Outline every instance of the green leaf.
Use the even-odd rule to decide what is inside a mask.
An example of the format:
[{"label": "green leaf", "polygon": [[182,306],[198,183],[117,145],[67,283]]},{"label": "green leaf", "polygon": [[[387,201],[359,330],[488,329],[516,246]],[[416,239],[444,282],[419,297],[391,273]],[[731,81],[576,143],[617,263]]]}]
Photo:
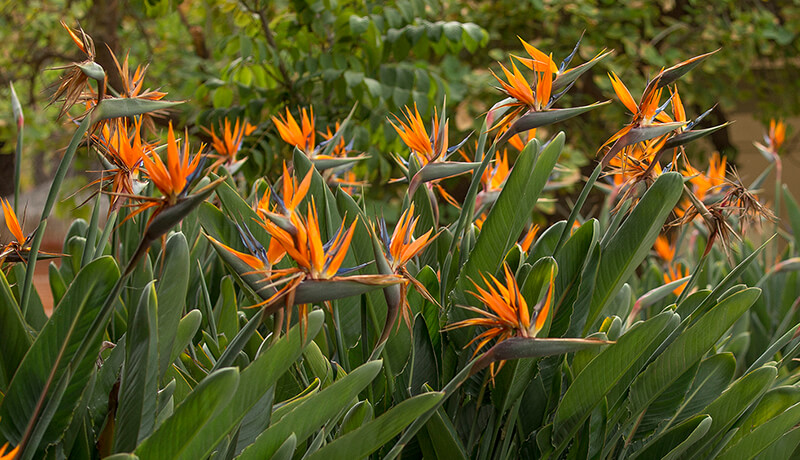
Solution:
[{"label": "green leaf", "polygon": [[0,383],[4,394],[11,379],[31,346],[33,340],[28,330],[4,273],[0,270],[0,328],[3,338],[3,349],[0,355]]},{"label": "green leaf", "polygon": [[557,123],[582,114],[601,106],[608,105],[611,101],[600,102],[585,106],[576,107],[561,109],[552,109],[541,111],[530,112],[516,120],[504,134],[497,141],[497,146],[501,146],[510,138],[519,133],[529,130]]},{"label": "green leaf", "polygon": [[[774,381],[778,370],[772,366],[764,366],[749,373],[738,379],[723,393],[701,412],[712,417],[712,425],[701,443],[694,448],[694,453],[702,453],[705,446],[713,445],[718,435],[725,433],[753,403],[759,399]],[[683,456],[689,459],[690,456]]]},{"label": "green leaf", "polygon": [[50,402],[52,386],[68,373],[72,376],[65,388],[63,398],[59,403],[55,398],[51,403],[58,405],[50,421],[39,420],[48,426],[39,440],[32,439],[26,451],[32,454],[40,442],[46,445],[57,440],[69,424],[73,412],[95,367],[96,355],[86,355],[69,370],[68,365],[79,347],[90,345],[92,349],[99,350],[101,344],[99,335],[91,344],[84,344],[87,333],[105,300],[119,277],[119,271],[112,257],[102,257],[90,263],[81,270],[58,305],[20,364],[0,408],[0,432],[4,438],[13,444],[19,443],[39,400],[43,395],[45,404]]},{"label": "green leaf", "polygon": [[683,403],[672,419],[676,422],[681,422],[687,418],[697,414],[727,388],[733,378],[736,368],[736,361],[732,353],[718,353],[702,361],[695,377]]},{"label": "green leaf", "polygon": [[[539,155],[539,141],[531,140],[518,158],[503,189],[484,223],[480,234],[459,276],[455,289],[451,295],[456,303],[464,305],[475,305],[475,300],[463,293],[471,288],[470,279],[479,280],[482,273],[497,273],[508,250],[514,245],[529,219],[541,192],[557,162],[565,141],[565,134],[559,133]],[[473,328],[461,328],[450,333],[457,345],[465,345],[471,338],[467,329]],[[470,317],[465,309],[456,308],[451,311],[451,322],[462,320]]]},{"label": "green leaf", "polygon": [[717,458],[722,460],[747,459],[751,459],[757,455],[795,427],[800,417],[800,403],[797,403],[780,414],[760,425],[744,436],[740,441],[730,445]]},{"label": "green leaf", "polygon": [[792,229],[792,233],[794,237],[795,251],[800,250],[800,207],[792,195],[787,185],[783,184],[783,193],[788,213],[789,221]]},{"label": "green leaf", "polygon": [[584,329],[584,335],[593,328],[598,318],[602,318],[604,311],[619,289],[632,274],[650,251],[663,224],[682,194],[683,184],[682,176],[678,173],[663,173],[647,191],[616,233],[602,249],[602,255],[598,269],[594,293]]},{"label": "green leaf", "polygon": [[158,357],[158,377],[162,377],[171,363],[172,350],[179,322],[185,306],[185,301],[188,289],[190,269],[189,262],[189,248],[185,237],[182,233],[178,232],[173,234],[167,239],[165,249],[161,256],[164,264],[159,263],[155,265],[161,269],[156,291],[158,301],[157,316]]},{"label": "green leaf", "polygon": [[435,406],[445,394],[438,392],[419,395],[405,400],[374,420],[358,429],[339,438],[328,444],[310,456],[307,460],[317,460],[333,458],[364,458],[378,449],[393,438],[418,417]]},{"label": "green leaf", "polygon": [[202,313],[197,309],[193,309],[186,314],[183,318],[181,318],[174,334],[173,346],[170,355],[170,363],[173,363],[179,357],[181,352],[188,346],[199,328],[202,321]]},{"label": "green leaf", "polygon": [[373,419],[374,415],[372,406],[368,400],[364,400],[357,403],[346,413],[342,420],[339,434],[342,435],[354,430]]},{"label": "green leaf", "polygon": [[119,397],[119,406],[117,410],[114,443],[114,452],[129,452],[134,450],[140,441],[151,434],[155,424],[156,401],[155,395],[158,390],[158,331],[157,314],[158,308],[154,282],[150,282],[143,291],[137,307],[129,309],[128,330],[126,337],[126,353],[120,378]]},{"label": "green leaf", "polygon": [[186,451],[195,437],[199,435],[208,422],[214,420],[216,414],[232,399],[238,388],[240,380],[239,370],[235,368],[224,368],[213,372],[201,381],[198,385],[153,434],[143,441],[135,450],[135,454],[142,458],[156,460],[161,459],[170,460],[180,458],[187,458]]},{"label": "green leaf", "polygon": [[253,444],[244,450],[239,458],[242,460],[270,458],[280,446],[292,433],[296,435],[298,442],[303,442],[318,429],[327,423],[349,405],[352,401],[375,377],[381,369],[383,363],[379,360],[366,363],[353,371],[349,374],[313,396],[305,400],[259,436]]},{"label": "green leaf", "polygon": [[711,426],[713,420],[708,415],[702,414],[691,418],[656,437],[650,441],[640,450],[630,457],[632,459],[638,458],[647,459],[674,459],[684,452],[697,442],[707,433]]},{"label": "green leaf", "polygon": [[240,373],[239,384],[232,397],[196,434],[187,444],[185,448],[176,459],[192,460],[207,457],[216,445],[238,425],[247,413],[267,392],[300,356],[302,351],[310,340],[318,334],[323,324],[324,315],[322,311],[317,310],[309,313],[304,331],[300,330],[299,325],[292,328],[287,335],[271,346],[254,360]]},{"label": "green leaf", "polygon": [[439,380],[437,358],[432,345],[425,321],[422,315],[417,314],[414,321],[413,344],[413,361],[411,377],[411,394],[418,394],[422,392],[423,385],[427,384],[435,388],[439,387]]},{"label": "green leaf", "polygon": [[634,365],[645,365],[641,358],[648,359],[652,351],[651,343],[665,331],[672,331],[679,325],[679,318],[674,313],[666,311],[644,322],[638,323],[620,337],[618,341],[604,350],[577,375],[561,400],[556,411],[553,426],[553,440],[559,444],[569,440],[589,416],[594,408],[603,398],[629,371],[638,372]]},{"label": "green leaf", "polygon": [[182,101],[172,101],[154,100],[134,98],[114,98],[110,99],[104,99],[91,113],[91,119],[93,124],[106,119],[126,117],[130,117],[168,108],[182,103]]},{"label": "green leaf", "polygon": [[271,458],[271,460],[292,460],[294,452],[296,448],[297,440],[295,435],[291,434],[275,453]]},{"label": "green leaf", "polygon": [[[581,277],[588,258],[594,245],[596,245],[600,232],[599,222],[595,219],[590,219],[579,228],[571,235],[562,248],[555,256],[558,267],[558,271],[554,283],[554,290],[552,307],[554,315],[548,336],[553,337],[563,336],[569,328],[574,306],[582,279]],[[558,231],[552,234],[558,239]]]},{"label": "green leaf", "polygon": [[729,441],[729,445],[734,445],[751,432],[755,428],[767,422],[778,415],[782,413],[790,407],[800,402],[800,388],[790,385],[786,385],[770,389],[758,403],[754,409],[745,417],[737,423],[739,430]]},{"label": "green leaf", "polygon": [[59,303],[67,289],[67,285],[60,271],[52,261],[49,266],[49,281],[54,304]]},{"label": "green leaf", "polygon": [[463,445],[457,434],[453,423],[445,411],[440,408],[433,413],[424,428],[427,433],[437,458],[446,458],[456,460],[469,458]]},{"label": "green leaf", "polygon": [[755,457],[759,460],[767,460],[797,457],[795,451],[800,443],[800,429],[796,428],[781,437],[778,441],[773,442],[768,448],[762,451],[759,455]]},{"label": "green leaf", "polygon": [[727,297],[692,326],[679,335],[645,370],[633,383],[631,387],[629,408],[631,413],[636,416],[643,410],[681,375],[699,360],[759,297],[761,290],[757,288],[749,288]]},{"label": "green leaf", "polygon": [[214,309],[218,331],[219,334],[224,334],[229,344],[239,331],[239,320],[236,294],[231,276],[225,276],[220,283],[220,294]]},{"label": "green leaf", "polygon": [[702,302],[692,311],[690,321],[694,321],[706,313],[708,309],[712,307],[733,285],[736,280],[742,275],[749,265],[750,265],[772,240],[775,236],[771,237],[751,254],[742,261],[721,280],[716,285],[710,294],[704,298]]}]

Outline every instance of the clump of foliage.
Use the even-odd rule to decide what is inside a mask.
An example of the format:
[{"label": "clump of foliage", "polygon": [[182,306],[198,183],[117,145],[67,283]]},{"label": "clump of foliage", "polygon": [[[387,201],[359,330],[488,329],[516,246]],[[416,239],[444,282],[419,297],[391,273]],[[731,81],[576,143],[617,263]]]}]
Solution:
[{"label": "clump of foliage", "polygon": [[[560,98],[609,52],[575,65],[578,47],[561,61],[524,41],[527,57],[511,56],[495,75],[502,97],[487,113],[478,132],[452,144],[445,107],[437,108],[430,123],[409,105],[388,121],[408,149],[387,156],[401,172],[402,213],[393,226],[369,205],[353,166],[367,158],[352,151],[352,117],[321,134],[312,107],[276,112],[270,120],[235,118],[206,126],[212,145],[199,144],[169,126],[164,140],[146,128],[175,105],[163,92],[142,89],[143,69],[121,64],[122,86],[113,88],[95,57],[92,39],[82,30],[64,26],[85,59],[65,67],[54,99],[77,128],[62,158],[36,231],[26,237],[18,221],[19,203],[3,202],[4,219],[14,239],[2,247],[0,322],[5,346],[0,356],[0,430],[5,458],[319,458],[424,456],[469,458],[788,457],[800,443],[796,356],[800,351],[795,240],[778,259],[764,257],[769,241],[754,249],[743,230],[775,219],[752,192],[718,156],[705,172],[689,163],[683,147],[725,126],[699,127],[706,113],[688,115],[676,83],[714,53],[701,54],[660,71],[649,80],[638,102],[614,73],[610,81],[619,101],[631,112],[630,122],[600,145],[598,162],[565,220],[541,229],[531,221],[543,192],[564,180],[558,168],[566,137],[563,132],[538,139],[535,131],[600,108],[608,101],[572,107]],[[47,220],[78,150],[83,145],[104,171],[95,183],[90,222],[74,220],[60,255],[39,251]],[[277,176],[245,178],[243,146],[269,124],[294,151]],[[37,259],[61,258],[50,265],[50,287],[57,306],[47,318],[32,280]],[[778,166],[785,128],[776,123],[760,149]],[[605,207],[596,217],[582,214],[589,191],[596,187],[608,190]],[[467,194],[458,200],[447,189],[446,178],[467,176]],[[785,193],[795,237],[800,234],[800,207]],[[445,206],[456,208],[454,220],[439,211]],[[474,155],[464,152],[475,139]]]}]

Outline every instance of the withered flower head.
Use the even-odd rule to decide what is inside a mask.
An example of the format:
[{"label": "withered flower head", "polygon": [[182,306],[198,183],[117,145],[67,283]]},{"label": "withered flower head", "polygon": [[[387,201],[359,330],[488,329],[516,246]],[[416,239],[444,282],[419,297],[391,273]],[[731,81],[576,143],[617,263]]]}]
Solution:
[{"label": "withered flower head", "polygon": [[67,31],[75,44],[86,57],[84,61],[54,68],[56,70],[67,70],[60,78],[57,88],[51,98],[50,104],[59,101],[64,101],[57,115],[59,119],[70,110],[70,108],[78,102],[90,99],[93,92],[88,83],[90,78],[96,80],[98,85],[97,102],[105,97],[105,82],[106,76],[103,68],[95,62],[95,50],[93,40],[80,28],[73,30],[62,21],[62,25]]}]

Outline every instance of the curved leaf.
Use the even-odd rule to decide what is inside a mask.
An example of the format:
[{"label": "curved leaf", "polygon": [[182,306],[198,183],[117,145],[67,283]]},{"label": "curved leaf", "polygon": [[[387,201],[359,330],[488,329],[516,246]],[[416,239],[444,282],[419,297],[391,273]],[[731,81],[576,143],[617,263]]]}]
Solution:
[{"label": "curved leaf", "polygon": [[629,410],[635,417],[681,375],[699,360],[759,297],[761,290],[757,288],[749,288],[727,297],[708,313],[702,317],[692,326],[679,335],[645,370],[631,385]]},{"label": "curved leaf", "polygon": [[[87,333],[105,300],[119,277],[119,271],[112,257],[101,257],[90,263],[80,271],[20,364],[0,408],[0,431],[5,439],[16,445],[20,442],[40,397],[44,396],[44,402],[58,405],[39,442],[47,444],[56,440],[68,426],[73,412],[94,369],[96,356],[88,355],[75,364],[76,368],[68,370],[68,366],[79,347],[89,346],[93,349],[100,350],[100,337],[90,337],[92,344],[85,344]],[[71,371],[71,378],[64,391],[63,399],[59,402],[50,400],[52,386]],[[32,439],[28,449],[34,450],[39,443]]]},{"label": "curved leaf", "polygon": [[240,456],[240,460],[270,458],[290,435],[294,434],[299,442],[303,442],[313,433],[328,422],[350,404],[357,395],[375,378],[382,368],[382,362],[379,360],[366,363],[318,393],[306,399],[295,408],[261,434],[252,445],[245,449]]},{"label": "curved leaf", "polygon": [[602,249],[602,256],[599,263],[595,287],[585,325],[584,336],[591,330],[619,289],[649,253],[663,224],[680,198],[683,188],[683,180],[681,175],[675,172],[662,174],[647,191],[633,210],[614,235]]},{"label": "curved leaf", "polygon": [[179,406],[175,408],[175,412],[161,424],[159,428],[136,448],[135,454],[142,458],[158,460],[162,459],[169,460],[179,458],[185,458],[184,450],[190,441],[198,434],[208,421],[213,419],[218,410],[231,400],[237,389],[240,379],[239,371],[235,368],[224,368],[213,372],[201,381]]},{"label": "curved leaf", "polygon": [[674,313],[666,311],[644,322],[638,323],[621,336],[615,344],[605,349],[579,373],[562,398],[556,411],[553,426],[553,438],[556,443],[562,443],[570,439],[590,414],[593,409],[629,370],[638,371],[638,369],[630,369],[637,364],[643,365],[642,358],[647,359],[652,351],[651,342],[658,338],[662,332],[674,330],[679,325],[679,318]]},{"label": "curved leaf", "polygon": [[216,445],[240,423],[250,409],[257,403],[300,356],[307,343],[320,332],[325,315],[319,309],[309,313],[305,328],[302,332],[298,325],[294,326],[287,335],[271,346],[254,360],[240,373],[239,384],[232,397],[215,415],[209,422],[204,425],[188,443],[177,459],[193,460],[207,457]]},{"label": "curved leaf", "polygon": [[389,441],[413,421],[437,404],[445,394],[438,392],[433,392],[416,396],[405,400],[374,420],[355,430],[333,441],[310,456],[307,460],[316,460],[348,458],[364,458]]}]

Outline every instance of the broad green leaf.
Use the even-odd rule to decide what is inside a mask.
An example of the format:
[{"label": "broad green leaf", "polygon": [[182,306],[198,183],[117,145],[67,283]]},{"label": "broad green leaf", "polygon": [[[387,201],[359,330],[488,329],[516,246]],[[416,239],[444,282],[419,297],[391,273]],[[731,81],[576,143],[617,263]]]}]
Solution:
[{"label": "broad green leaf", "polygon": [[232,399],[238,388],[241,377],[237,368],[223,368],[212,373],[200,382],[189,395],[175,410],[152,435],[145,439],[135,450],[135,454],[142,458],[156,460],[161,459],[170,460],[180,458],[187,458],[186,451],[192,439],[199,435],[201,431],[209,421],[214,419],[216,414]]},{"label": "broad green leaf", "polygon": [[734,444],[729,444],[727,448],[722,452],[718,458],[722,460],[729,460],[740,459],[744,460],[753,458],[761,452],[794,428],[800,418],[800,403],[797,403],[775,417],[756,427]]},{"label": "broad green leaf", "polygon": [[379,360],[366,363],[353,371],[349,374],[303,402],[260,435],[253,444],[244,450],[239,458],[242,460],[270,458],[280,446],[291,434],[295,434],[299,443],[305,441],[308,437],[342,411],[375,377],[379,373],[383,363]]},{"label": "broad green leaf", "polygon": [[291,434],[275,453],[271,458],[271,460],[292,460],[294,452],[296,448],[297,440],[295,435]]},{"label": "broad green leaf", "polygon": [[761,291],[757,288],[750,288],[732,295],[722,301],[693,325],[678,336],[645,370],[632,384],[630,396],[630,411],[635,417],[690,367],[699,361],[702,357],[757,299]]},{"label": "broad green leaf", "polygon": [[0,328],[3,338],[3,349],[0,355],[0,384],[4,394],[9,383],[30,347],[33,341],[11,290],[4,274],[0,270]]},{"label": "broad green leaf", "polygon": [[185,301],[187,293],[190,273],[188,244],[185,237],[181,232],[173,233],[167,240],[165,249],[162,253],[163,263],[156,263],[159,272],[156,290],[158,302],[157,312],[158,364],[158,377],[163,376],[172,360],[170,360],[176,331],[185,306]]},{"label": "broad green leaf", "polygon": [[469,458],[463,445],[450,418],[444,410],[440,408],[434,412],[426,424],[424,428],[429,438],[437,458],[446,458],[456,460]]},{"label": "broad green leaf", "polygon": [[552,307],[554,312],[554,318],[548,336],[553,337],[562,337],[568,329],[573,311],[573,305],[577,297],[582,274],[593,245],[597,244],[600,231],[599,222],[595,219],[590,219],[572,234],[555,257],[558,267],[558,271],[555,281],[555,287]]},{"label": "broad green leaf", "polygon": [[427,384],[434,388],[439,388],[439,381],[437,357],[430,339],[425,321],[421,314],[417,314],[414,321],[413,344],[413,353],[412,357],[413,361],[411,377],[411,394],[418,394],[422,392],[423,385]]},{"label": "broad green leaf", "polygon": [[317,460],[335,458],[364,458],[391,440],[407,426],[416,419],[430,409],[434,407],[445,394],[438,392],[433,393],[427,393],[410,398],[398,404],[382,415],[358,429],[339,438],[328,444],[310,456],[307,460]]},{"label": "broad green leaf", "polygon": [[158,331],[157,314],[158,308],[154,283],[152,281],[142,293],[138,306],[129,310],[128,331],[126,335],[126,353],[120,378],[119,397],[119,406],[117,410],[114,444],[114,453],[133,451],[141,440],[150,435],[154,427],[156,408],[156,400],[155,395],[158,390]]},{"label": "broad green leaf", "polygon": [[767,460],[789,458],[793,458],[797,455],[796,450],[800,442],[800,429],[796,428],[783,435],[779,440],[774,442],[766,449],[765,449],[758,455],[755,458],[759,460]]},{"label": "broad green leaf", "polygon": [[61,273],[52,261],[49,266],[49,279],[52,297],[53,297],[53,304],[58,304],[63,296],[67,289],[67,285]]},{"label": "broad green leaf", "polygon": [[[102,257],[90,263],[81,270],[21,362],[4,398],[0,413],[0,431],[5,439],[14,444],[19,443],[40,398],[45,391],[44,401],[48,402],[52,397],[52,384],[60,381],[68,371],[68,364],[80,346],[88,346],[99,351],[100,343],[99,335],[91,344],[84,344],[86,334],[119,276],[119,270],[111,257]],[[41,438],[43,444],[54,442],[62,433],[70,422],[73,411],[95,366],[96,355],[87,355],[75,364],[69,384],[64,387],[64,395]],[[53,378],[47,383],[52,370]],[[30,443],[31,450],[37,447]]]},{"label": "broad green leaf", "polygon": [[800,388],[790,385],[774,387],[768,391],[749,414],[736,424],[740,430],[730,439],[729,444],[733,445],[737,443],[744,437],[751,433],[753,429],[767,422],[778,415],[782,413],[790,407],[800,402]]},{"label": "broad green leaf", "polygon": [[598,318],[602,318],[608,305],[622,285],[633,273],[650,251],[664,223],[681,196],[683,184],[682,176],[678,173],[663,173],[647,191],[616,233],[603,248],[594,291],[584,330],[584,335],[593,328]]},{"label": "broad green leaf", "polygon": [[687,418],[697,414],[727,388],[733,378],[736,368],[736,361],[732,353],[718,353],[707,358],[702,361],[684,401],[671,421],[679,423]]},{"label": "broad green leaf", "polygon": [[204,425],[188,443],[178,459],[192,460],[207,457],[216,445],[238,425],[247,413],[267,392],[300,356],[302,351],[310,340],[318,334],[323,324],[324,316],[323,311],[315,310],[309,314],[304,331],[300,330],[299,325],[292,328],[287,335],[271,346],[254,360],[240,373],[239,384],[232,397],[216,414],[209,422]]},{"label": "broad green leaf", "polygon": [[647,321],[638,323],[619,338],[617,342],[604,350],[577,376],[564,395],[556,411],[553,428],[553,438],[557,445],[570,439],[588,417],[593,409],[626,373],[636,364],[649,357],[650,342],[658,337],[665,330],[673,330],[679,325],[679,318],[673,312],[664,312]]},{"label": "broad green leaf", "polygon": [[704,298],[701,304],[695,308],[691,315],[690,321],[694,321],[706,313],[714,304],[720,300],[725,293],[731,289],[734,284],[749,266],[772,240],[774,236],[770,238],[743,260],[720,281],[716,285],[710,294]]},{"label": "broad green leaf", "polygon": [[357,403],[346,413],[342,420],[339,435],[346,434],[356,429],[374,418],[374,414],[372,406],[368,400],[364,400]]},{"label": "broad green leaf", "polygon": [[674,459],[684,452],[697,442],[707,433],[711,426],[713,420],[708,415],[702,414],[689,419],[656,437],[650,441],[640,450],[630,457],[632,459],[638,458],[645,459]]},{"label": "broad green leaf", "polygon": [[202,320],[202,313],[197,309],[193,309],[186,314],[183,318],[181,318],[174,333],[174,337],[172,349],[169,362],[172,363],[179,357],[181,352],[188,346],[199,328]]},{"label": "broad green leaf", "polygon": [[231,276],[225,276],[220,283],[220,293],[214,308],[214,313],[219,334],[224,334],[229,344],[239,331],[239,321],[237,299],[233,281]]},{"label": "broad green leaf", "polygon": [[[481,233],[470,253],[466,263],[461,271],[454,291],[451,296],[455,302],[464,305],[475,305],[475,300],[463,293],[472,288],[470,280],[479,280],[482,273],[497,273],[507,252],[516,242],[524,227],[528,221],[540,194],[558,159],[564,144],[565,136],[560,132],[540,154],[538,140],[530,141],[518,158],[504,187],[482,227]],[[463,328],[449,333],[456,343],[463,346],[471,339],[468,331],[473,328]],[[469,317],[466,310],[458,308],[451,311],[451,322],[462,320]]]},{"label": "broad green leaf", "polygon": [[105,119],[125,117],[130,117],[158,110],[162,110],[182,103],[182,101],[168,101],[132,98],[114,98],[110,99],[105,99],[90,113],[91,123],[96,123]]},{"label": "broad green leaf", "polygon": [[786,184],[783,184],[783,193],[788,213],[789,220],[794,238],[795,251],[798,251],[800,247],[800,207],[794,198]]},{"label": "broad green leaf", "polygon": [[[712,425],[702,441],[696,445],[692,452],[696,455],[702,453],[704,448],[716,441],[717,436],[727,431],[734,423],[769,387],[774,381],[778,370],[772,366],[764,366],[749,373],[738,379],[723,393],[703,410],[701,412],[708,415],[712,418]],[[695,458],[689,453],[685,453],[681,458]]]}]

